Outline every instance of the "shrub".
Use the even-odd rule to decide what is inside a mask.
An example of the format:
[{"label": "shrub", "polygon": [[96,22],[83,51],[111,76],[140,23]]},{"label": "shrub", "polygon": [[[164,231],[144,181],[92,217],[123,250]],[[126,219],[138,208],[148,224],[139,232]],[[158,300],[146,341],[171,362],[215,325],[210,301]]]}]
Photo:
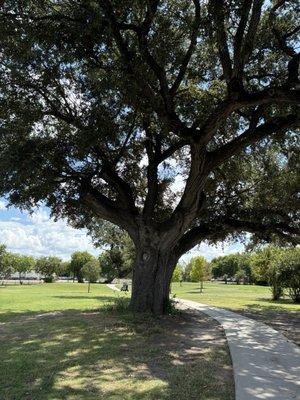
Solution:
[{"label": "shrub", "polygon": [[44,277],[43,280],[45,283],[53,283],[55,281],[55,277],[53,276],[46,276],[48,277]]},{"label": "shrub", "polygon": [[111,300],[111,302],[107,304],[103,307],[104,311],[111,313],[115,312],[116,313],[121,313],[128,312],[129,310],[129,305],[130,299],[127,297],[123,297],[119,296]]},{"label": "shrub", "polygon": [[280,267],[280,263],[274,261],[274,264],[271,265],[268,270],[268,278],[272,293],[272,299],[276,301],[277,299],[278,301],[283,294],[284,288],[283,270]]},{"label": "shrub", "polygon": [[290,249],[286,251],[280,261],[281,265],[284,282],[285,286],[288,290],[289,295],[295,303],[300,303],[300,249],[296,248],[297,249]]}]

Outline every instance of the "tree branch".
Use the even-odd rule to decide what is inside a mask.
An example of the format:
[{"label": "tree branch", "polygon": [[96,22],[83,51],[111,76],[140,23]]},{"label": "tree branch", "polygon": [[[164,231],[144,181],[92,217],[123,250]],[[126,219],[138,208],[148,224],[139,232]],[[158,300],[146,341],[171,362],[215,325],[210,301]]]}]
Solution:
[{"label": "tree branch", "polygon": [[228,99],[219,104],[202,125],[201,127],[197,128],[195,127],[199,126],[199,122],[195,120],[194,128],[196,131],[196,136],[198,141],[204,144],[208,143],[214,135],[217,130],[231,113],[242,108],[256,106],[266,104],[278,104],[282,103],[299,104],[300,100],[300,90],[290,90],[280,87],[275,87],[252,93],[245,93],[235,100]]},{"label": "tree branch", "polygon": [[185,75],[187,68],[194,51],[195,47],[197,43],[197,35],[199,30],[201,18],[200,17],[200,4],[199,0],[193,0],[195,8],[195,14],[189,47],[184,57],[177,76],[170,90],[170,95],[173,96],[176,92]]},{"label": "tree branch", "polygon": [[124,212],[124,209],[120,208],[118,204],[108,198],[90,185],[90,183],[85,182],[82,190],[81,197],[83,204],[93,211],[100,218],[111,222],[114,224],[119,226],[128,231],[131,235],[135,234],[136,229],[134,217],[128,218],[128,214]]},{"label": "tree branch", "polygon": [[225,239],[226,236],[231,233],[242,232],[257,233],[261,235],[269,236],[271,234],[275,234],[289,240],[295,244],[300,244],[300,229],[285,223],[284,222],[268,224],[260,221],[251,221],[228,218],[227,217],[212,221],[209,223],[203,223],[196,227],[192,228],[182,237],[177,246],[175,251],[179,256],[185,253],[201,242],[207,240],[220,240]]},{"label": "tree branch", "polygon": [[212,0],[211,5],[212,3],[212,9],[214,16],[214,23],[216,32],[216,36],[219,53],[224,75],[228,85],[232,77],[232,65],[229,53],[226,30],[225,29],[225,9],[224,0]]},{"label": "tree branch", "polygon": [[288,70],[287,87],[297,86],[299,83],[299,75],[300,53],[296,52],[292,46],[287,44],[287,38],[296,33],[297,33],[300,27],[297,27],[290,32],[284,35],[281,34],[280,30],[276,28],[275,24],[276,16],[276,11],[282,6],[286,3],[286,0],[281,0],[276,3],[271,9],[269,16],[269,21],[279,49],[285,54],[291,58],[288,64]]},{"label": "tree branch", "polygon": [[260,20],[261,15],[261,11],[263,3],[263,0],[254,0],[253,3],[251,16],[248,29],[245,37],[244,42],[243,48],[241,54],[242,62],[243,66],[246,64],[253,50],[253,49],[255,38]]},{"label": "tree branch", "polygon": [[242,57],[241,55],[243,43],[244,35],[252,3],[252,1],[248,0],[244,0],[240,7],[241,16],[240,20],[234,39],[234,69],[236,76],[241,78],[243,67]]},{"label": "tree branch", "polygon": [[156,157],[157,149],[155,143],[152,141],[154,140],[149,122],[144,122],[144,129],[146,134],[146,138],[145,145],[148,158],[147,177],[147,189],[148,189],[143,210],[143,214],[149,217],[152,215],[155,208],[156,203],[158,194],[158,165]]},{"label": "tree branch", "polygon": [[295,115],[291,114],[285,117],[275,117],[271,119],[265,123],[258,126],[250,126],[248,130],[245,131],[240,135],[223,146],[213,151],[208,153],[208,157],[211,168],[214,168],[234,155],[249,145],[257,142],[267,136],[278,132],[284,130],[294,128],[300,126],[300,118]]}]

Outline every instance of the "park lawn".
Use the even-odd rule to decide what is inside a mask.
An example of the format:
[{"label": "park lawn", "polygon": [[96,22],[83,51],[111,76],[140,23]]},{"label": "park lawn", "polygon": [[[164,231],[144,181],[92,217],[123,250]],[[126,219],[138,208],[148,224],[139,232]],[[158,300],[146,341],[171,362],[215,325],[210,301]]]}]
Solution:
[{"label": "park lawn", "polygon": [[280,331],[288,338],[300,346],[300,305],[292,302],[289,298],[285,297],[278,301],[271,301],[271,292],[269,287],[252,285],[242,285],[218,283],[205,282],[203,293],[200,293],[199,283],[183,282],[181,287],[179,283],[172,283],[172,294],[180,298],[186,299],[219,307],[238,312],[248,317],[256,319],[267,324]]},{"label": "park lawn", "polygon": [[54,311],[77,310],[87,310],[98,309],[100,305],[110,301],[118,295],[105,285],[92,285],[91,293],[87,293],[87,284],[67,283],[52,283],[54,284],[17,285],[5,287],[0,287],[0,322],[8,319],[15,318],[18,313],[24,314],[49,312]]},{"label": "park lawn", "polygon": [[[123,400],[178,400],[183,398],[213,400],[232,400],[234,396],[232,372],[230,358],[226,342],[222,333],[218,332],[218,340],[211,340],[219,328],[214,321],[203,318],[198,324],[192,323],[188,316],[177,315],[156,319],[148,315],[134,316],[127,311],[115,310],[114,299],[121,305],[125,304],[120,295],[103,285],[92,285],[92,292],[87,294],[87,285],[62,283],[25,286],[10,286],[0,288],[0,400],[88,400],[92,399]],[[197,344],[191,332],[196,325],[203,326],[203,331]],[[210,333],[211,337],[206,340],[204,333]]]},{"label": "park lawn", "polygon": [[219,307],[235,310],[242,310],[254,308],[259,308],[267,310],[298,311],[300,310],[300,305],[292,303],[290,299],[286,298],[275,302],[271,301],[271,292],[269,287],[253,285],[242,285],[218,283],[205,282],[203,293],[200,293],[199,284],[190,282],[183,282],[181,287],[179,283],[172,283],[172,294],[175,294],[177,297],[212,305]]}]

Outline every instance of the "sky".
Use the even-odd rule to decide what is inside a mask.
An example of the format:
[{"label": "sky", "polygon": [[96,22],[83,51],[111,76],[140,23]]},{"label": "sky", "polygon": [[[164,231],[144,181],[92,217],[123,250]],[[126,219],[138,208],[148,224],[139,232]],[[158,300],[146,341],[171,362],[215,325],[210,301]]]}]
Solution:
[{"label": "sky", "polygon": [[[17,209],[13,207],[7,209],[5,200],[0,198],[0,244],[5,244],[9,251],[36,256],[37,257],[42,256],[55,255],[65,260],[69,259],[71,255],[74,251],[88,251],[96,256],[101,252],[101,249],[94,247],[89,237],[84,229],[78,230],[69,226],[65,220],[60,220],[56,222],[50,218],[48,209],[42,207],[38,209],[31,215],[26,212],[21,212]],[[242,251],[243,247],[240,243],[211,246],[203,244],[198,248],[193,250],[183,257],[183,261],[187,261],[193,256],[198,255],[202,255],[209,260],[217,256]]]}]

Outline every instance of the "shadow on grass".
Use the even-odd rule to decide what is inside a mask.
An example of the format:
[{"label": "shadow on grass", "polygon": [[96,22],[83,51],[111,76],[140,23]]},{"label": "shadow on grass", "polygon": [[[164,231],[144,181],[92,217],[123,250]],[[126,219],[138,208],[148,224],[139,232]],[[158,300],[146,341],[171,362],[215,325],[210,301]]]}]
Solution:
[{"label": "shadow on grass", "polygon": [[[177,400],[187,398],[198,399],[233,400],[232,383],[227,352],[223,342],[214,341],[216,326],[207,325],[206,334],[211,336],[211,340],[193,336],[187,339],[186,327],[190,325],[194,328],[196,322],[183,319],[173,320],[168,319],[154,320],[145,316],[139,321],[104,312],[69,310],[65,313],[49,314],[47,318],[40,318],[38,313],[24,313],[16,318],[16,314],[6,316],[10,322],[0,325],[0,344],[1,348],[0,371],[0,398],[8,400],[16,399],[29,400],[88,400],[92,399],[123,400]],[[217,373],[218,379],[212,378]]]},{"label": "shadow on grass", "polygon": [[51,296],[52,298],[65,299],[81,299],[83,300],[88,299],[99,300],[100,302],[107,301],[111,301],[116,298],[112,296],[93,296],[93,293],[90,294],[92,295],[88,295],[88,292],[87,295],[67,295]]},{"label": "shadow on grass", "polygon": [[273,300],[270,298],[263,297],[254,299],[262,303],[267,303],[269,308],[269,304],[274,305],[275,308],[276,306],[277,305],[281,305],[290,304],[294,304],[291,299],[285,298],[287,299]]},{"label": "shadow on grass", "polygon": [[[201,293],[199,289],[198,290],[194,290],[186,292],[186,293],[191,294],[200,294],[198,295],[204,294],[202,293]],[[203,289],[203,292],[206,290],[204,289]]]}]

